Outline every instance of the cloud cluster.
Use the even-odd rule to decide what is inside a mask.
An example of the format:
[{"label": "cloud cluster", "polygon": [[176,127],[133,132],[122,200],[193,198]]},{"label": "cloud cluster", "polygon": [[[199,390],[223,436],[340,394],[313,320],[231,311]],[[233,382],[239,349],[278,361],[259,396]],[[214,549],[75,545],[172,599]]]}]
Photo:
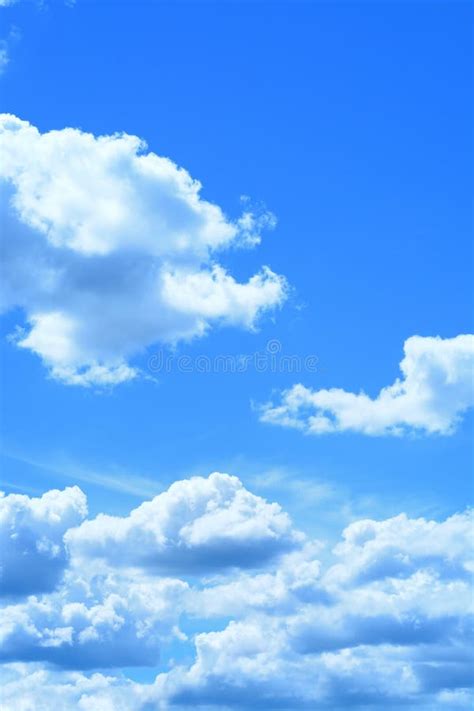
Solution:
[{"label": "cloud cluster", "polygon": [[98,673],[87,676],[79,672],[59,672],[32,664],[15,663],[2,666],[0,670],[0,681],[2,685],[2,711],[52,711],[57,708],[63,711],[145,711],[140,685],[122,677],[115,677]]},{"label": "cloud cluster", "polygon": [[60,578],[68,562],[68,556],[63,539],[65,532],[78,524],[85,518],[87,511],[86,497],[78,487],[74,486],[61,491],[51,490],[38,499],[18,494],[0,495],[0,596],[15,596],[53,590]]},{"label": "cloud cluster", "polygon": [[262,406],[260,412],[261,421],[272,424],[299,429],[308,434],[317,435],[346,431],[362,433],[366,435],[399,435],[409,432],[420,432],[432,434],[449,434],[453,432],[463,413],[474,405],[474,390],[472,380],[474,361],[474,336],[469,334],[449,338],[412,336],[404,342],[404,357],[400,364],[403,377],[381,390],[377,397],[373,398],[362,392],[356,394],[338,388],[311,390],[300,383],[283,392],[279,403],[268,403]]},{"label": "cloud cluster", "polygon": [[[242,579],[199,592],[207,615],[240,615],[222,630],[196,635],[196,661],[188,667],[179,666],[156,678],[155,698],[168,697],[177,705],[247,708],[317,708],[346,709],[351,707],[400,708],[445,708],[466,707],[472,700],[471,687],[473,602],[470,582],[472,519],[468,513],[454,516],[440,523],[401,516],[385,521],[365,521],[353,523],[343,533],[343,542],[334,549],[335,557],[344,559],[321,571],[304,551],[292,554],[291,566],[283,559],[275,573],[255,576],[252,581]],[[353,565],[349,575],[340,575],[344,564]],[[300,566],[295,566],[295,556],[300,559]]]},{"label": "cloud cluster", "polygon": [[[321,544],[298,534],[281,508],[249,493],[236,477],[216,473],[206,478],[197,477],[173,484],[169,490],[123,517],[104,516],[79,523],[64,502],[49,515],[64,533],[62,546],[70,553],[69,563],[55,590],[7,602],[0,629],[4,681],[2,700],[7,711],[53,710],[59,704],[66,709],[145,711],[176,708],[256,709],[371,708],[407,709],[468,708],[473,699],[471,691],[473,601],[469,582],[473,569],[471,550],[472,519],[470,512],[458,513],[441,522],[410,518],[403,514],[383,521],[365,520],[352,522],[323,564],[320,559]],[[102,670],[137,665],[156,669],[156,680],[140,684]],[[183,648],[177,663],[168,658],[177,645]],[[38,502],[58,499],[61,492],[50,492]],[[10,528],[21,527],[25,522],[18,516]],[[189,627],[198,633],[189,637]]]},{"label": "cloud cluster", "polygon": [[142,504],[125,518],[101,515],[68,532],[66,538],[68,547],[75,559],[100,559],[113,566],[136,566],[166,574],[189,574],[207,572],[228,567],[255,567],[282,553],[300,545],[303,536],[293,530],[290,519],[277,504],[271,504],[246,490],[237,477],[215,472],[207,478],[197,477],[173,483],[167,491]]},{"label": "cloud cluster", "polygon": [[177,624],[182,607],[182,599],[189,587],[182,580],[135,578],[126,574],[89,577],[76,573],[67,575],[58,591],[43,597],[31,596],[24,602],[8,605],[3,609],[0,627],[0,660],[44,661],[65,668],[84,669],[126,666],[157,665],[160,659],[160,644],[182,636]]},{"label": "cloud cluster", "polygon": [[216,252],[225,248],[257,245],[263,228],[273,226],[274,218],[269,212],[246,209],[240,218],[230,222],[219,207],[201,198],[201,184],[167,158],[146,151],[146,145],[136,137],[125,134],[99,137],[71,128],[43,133],[27,122],[6,114],[0,116],[0,190],[4,239],[5,280],[2,297],[3,310],[21,306],[28,324],[15,335],[17,344],[40,355],[53,376],[71,385],[115,384],[136,377],[137,371],[128,361],[155,342],[170,343],[203,335],[213,324],[223,323],[252,329],[263,312],[281,305],[286,297],[286,280],[265,266],[245,282],[237,282],[215,259]]}]

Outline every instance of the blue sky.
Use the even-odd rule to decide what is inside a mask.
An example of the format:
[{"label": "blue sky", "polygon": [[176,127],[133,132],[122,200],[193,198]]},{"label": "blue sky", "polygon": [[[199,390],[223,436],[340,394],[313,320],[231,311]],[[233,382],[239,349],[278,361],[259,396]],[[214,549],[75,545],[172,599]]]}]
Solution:
[{"label": "blue sky", "polygon": [[[69,385],[54,375],[55,362],[36,345],[20,348],[11,335],[19,325],[27,332],[39,307],[29,295],[11,299],[1,319],[2,405],[2,487],[6,493],[34,496],[77,484],[87,496],[90,519],[101,513],[125,517],[143,501],[166,490],[173,482],[218,471],[237,476],[248,491],[287,510],[296,529],[335,545],[343,528],[361,519],[389,520],[399,514],[441,521],[464,511],[472,501],[472,413],[468,412],[469,383],[464,374],[455,393],[442,389],[431,369],[432,350],[424,352],[429,362],[420,378],[429,382],[429,403],[414,426],[409,418],[419,405],[410,399],[399,432],[340,425],[337,407],[330,410],[338,431],[312,436],[305,418],[315,414],[310,393],[289,428],[275,410],[295,384],[302,383],[309,393],[335,388],[372,397],[399,378],[404,344],[411,336],[440,337],[447,345],[472,330],[472,7],[465,2],[168,2],[18,2],[1,10],[3,45],[8,57],[0,77],[2,110],[36,126],[41,134],[70,127],[95,136],[125,133],[145,140],[149,151],[169,158],[202,184],[201,198],[220,207],[230,226],[248,208],[263,239],[253,248],[239,249],[238,240],[212,257],[240,283],[245,283],[265,265],[286,280],[284,295],[272,297],[246,321],[237,303],[212,322],[205,336],[181,340],[145,338],[125,362],[140,374],[114,387]],[[242,373],[179,372],[175,359],[265,354],[270,341],[278,342],[279,355],[317,358],[316,372],[259,372],[252,366]],[[212,692],[209,680],[193,691],[171,676],[156,692],[178,704],[201,703],[244,708],[249,699],[234,700],[235,690]],[[96,317],[86,302],[94,276],[87,272],[75,306],[88,327]],[[171,373],[150,371],[150,357],[159,353],[174,356]],[[215,625],[204,621],[198,631],[223,630],[232,615],[222,613]],[[300,708],[288,699],[271,700],[254,691],[269,707]],[[436,702],[420,693],[413,703],[454,704],[440,690]],[[11,203],[2,219],[7,240],[10,231]],[[173,654],[193,657],[193,646],[177,650]],[[368,702],[341,699],[342,709]],[[453,373],[465,356],[453,351]],[[124,310],[135,305],[124,290]],[[69,160],[65,143],[57,162]],[[65,270],[80,268],[65,258]],[[100,201],[103,182],[97,182],[96,195]],[[129,250],[136,234],[128,228]],[[117,330],[131,328],[118,319]],[[157,676],[152,664],[146,680]],[[269,402],[270,419],[261,413]],[[448,425],[432,424],[447,416]],[[32,259],[31,283],[37,279]],[[26,172],[35,172],[35,157]]]}]

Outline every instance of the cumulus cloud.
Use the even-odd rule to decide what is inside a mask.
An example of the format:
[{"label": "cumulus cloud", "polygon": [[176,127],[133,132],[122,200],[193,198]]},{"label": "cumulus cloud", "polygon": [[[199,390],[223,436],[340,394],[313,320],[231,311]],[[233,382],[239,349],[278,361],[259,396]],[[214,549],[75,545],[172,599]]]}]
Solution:
[{"label": "cumulus cloud", "polygon": [[309,542],[300,549],[281,556],[276,569],[250,573],[240,570],[238,575],[232,577],[226,576],[202,587],[189,589],[186,596],[186,612],[201,618],[244,616],[262,612],[272,615],[283,615],[295,610],[302,602],[328,602],[328,595],[321,583],[320,577],[321,563],[316,557],[322,546],[316,542]]},{"label": "cumulus cloud", "polygon": [[403,377],[393,384],[382,389],[375,399],[362,392],[356,394],[338,388],[311,390],[300,383],[283,392],[279,403],[267,403],[261,407],[260,418],[263,422],[299,429],[308,434],[318,435],[346,431],[358,432],[368,435],[400,435],[410,432],[448,435],[454,431],[463,413],[474,405],[474,393],[472,379],[474,360],[474,336],[469,334],[449,338],[412,336],[404,342],[404,357],[399,366]]},{"label": "cumulus cloud", "polygon": [[212,571],[228,567],[255,567],[278,555],[301,545],[304,536],[294,530],[287,514],[276,503],[270,503],[246,490],[237,477],[215,472],[207,478],[198,477],[176,482],[165,492],[144,503],[124,518],[102,515],[66,533],[67,545],[74,558],[89,560],[100,559],[114,566],[136,566],[158,572],[192,574]]},{"label": "cumulus cloud", "polygon": [[[472,698],[471,691],[473,654],[471,648],[473,613],[472,591],[467,571],[472,569],[472,553],[468,532],[472,531],[469,513],[459,514],[440,523],[402,516],[386,521],[355,522],[345,530],[343,542],[333,552],[352,568],[368,566],[369,576],[341,575],[338,562],[321,573],[318,566],[310,566],[311,556],[290,576],[287,561],[280,561],[277,573],[254,576],[251,582],[244,576],[230,584],[208,587],[200,593],[207,614],[242,615],[219,631],[203,632],[195,637],[196,659],[190,666],[180,665],[156,678],[155,698],[168,698],[173,705],[203,707],[214,704],[219,708],[317,708],[345,709],[353,707],[400,708],[450,708],[451,700],[466,709]],[[379,545],[369,553],[362,548],[379,535]],[[371,567],[372,560],[378,561],[378,574]],[[302,584],[299,591],[295,584],[300,574]],[[397,568],[392,565],[394,558],[401,563]],[[453,560],[462,561],[462,565],[453,565]]]},{"label": "cumulus cloud", "polygon": [[80,385],[113,384],[133,378],[138,373],[129,360],[155,342],[169,343],[204,335],[213,324],[223,323],[253,329],[262,313],[283,304],[287,289],[285,279],[265,266],[245,282],[239,282],[216,261],[216,252],[229,247],[253,246],[259,243],[261,230],[274,224],[273,216],[261,209],[254,211],[246,203],[243,215],[235,221],[229,220],[218,206],[200,197],[201,184],[170,160],[148,151],[139,138],[125,134],[99,137],[70,128],[41,134],[34,126],[11,115],[0,116],[1,196],[3,205],[5,278],[2,300],[4,310],[20,306],[25,312],[26,326],[17,331],[16,343],[38,354],[54,376],[66,383]]},{"label": "cumulus cloud", "polygon": [[25,495],[13,494],[0,496],[0,594],[4,596],[16,596],[52,590],[59,581],[68,562],[68,555],[63,542],[64,532],[81,522],[87,513],[86,497],[78,487],[70,487],[63,491],[53,490],[46,493],[41,498],[31,498]]},{"label": "cumulus cloud", "polygon": [[167,674],[159,675],[156,681],[156,697],[168,697],[174,705],[202,708],[212,705],[222,708],[256,709],[261,708],[323,708],[340,709],[355,706],[401,702],[413,696],[419,689],[417,680],[405,660],[394,654],[391,659],[388,651],[368,649],[347,650],[315,656],[297,654],[289,647],[283,626],[274,621],[253,619],[240,622],[231,622],[223,631],[199,634],[196,639],[196,662],[187,669],[178,666]]},{"label": "cumulus cloud", "polygon": [[[10,534],[22,529],[34,510],[41,520],[48,518],[58,529],[48,537],[65,542],[70,560],[54,590],[34,593],[22,601],[9,599],[2,612],[0,630],[1,657],[4,662],[2,700],[6,710],[24,711],[75,708],[99,711],[150,711],[169,708],[236,709],[276,708],[345,710],[349,708],[434,709],[470,708],[472,673],[472,519],[469,511],[453,515],[440,522],[400,515],[384,520],[360,520],[347,525],[333,550],[322,555],[322,545],[296,533],[284,511],[249,492],[236,477],[214,474],[175,483],[164,493],[123,517],[103,516],[76,525],[85,512],[85,502],[75,489],[67,495],[81,503],[79,515],[71,513],[65,492],[50,492],[40,499],[16,498],[27,513],[11,518]],[[98,670],[149,666],[157,675],[154,681],[137,684],[120,674],[104,677]],[[36,565],[38,579],[49,567],[47,556]],[[178,662],[171,659],[179,647]]]},{"label": "cumulus cloud", "polygon": [[87,675],[77,672],[59,672],[44,668],[39,665],[14,663],[3,666],[0,670],[0,679],[2,683],[2,711],[55,711],[59,709],[65,711],[144,711],[141,685],[121,677],[108,676],[98,673]]},{"label": "cumulus cloud", "polygon": [[458,650],[428,647],[419,656],[412,648],[398,644],[362,645],[319,654],[298,654],[288,643],[284,628],[275,621],[249,619],[241,622],[231,622],[223,631],[204,633],[196,637],[196,661],[189,667],[176,667],[166,674],[159,675],[156,681],[154,698],[159,709],[159,698],[168,698],[171,707],[185,708],[254,709],[303,709],[326,708],[335,711],[345,711],[349,708],[432,709],[444,708],[451,709],[450,700],[457,697],[463,708],[468,708],[473,696],[470,690],[472,657],[466,644],[463,657]]},{"label": "cumulus cloud", "polygon": [[182,607],[181,600],[189,587],[183,581],[163,578],[158,580],[113,575],[86,577],[69,573],[60,589],[52,595],[38,597],[32,596],[24,603],[8,605],[4,608],[0,625],[0,660],[43,661],[67,668],[84,669],[128,666],[155,665],[159,662],[161,643],[182,636],[177,624]]},{"label": "cumulus cloud", "polygon": [[470,542],[472,538],[474,527],[472,512],[468,511],[461,514],[456,514],[440,523],[423,519],[410,519],[404,514],[382,521],[377,521],[368,519],[354,522],[343,531],[343,541],[335,548],[334,553],[341,561],[330,570],[328,575],[339,583],[354,580],[373,580],[390,576],[411,575],[422,567],[437,565],[447,577],[468,576],[474,572]]}]

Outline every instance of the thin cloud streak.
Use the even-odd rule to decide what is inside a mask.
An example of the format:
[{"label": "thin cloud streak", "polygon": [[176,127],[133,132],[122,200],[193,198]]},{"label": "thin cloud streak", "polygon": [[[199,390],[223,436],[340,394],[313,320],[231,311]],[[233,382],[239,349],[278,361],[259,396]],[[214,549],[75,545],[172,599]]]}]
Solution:
[{"label": "thin cloud streak", "polygon": [[[3,451],[2,456],[19,463],[28,465],[67,480],[92,484],[108,490],[119,492],[142,498],[155,496],[163,490],[161,483],[145,477],[115,473],[100,473],[82,466],[65,458],[56,459],[52,458],[47,462],[37,458],[20,454]],[[24,491],[28,491],[27,487],[21,487]],[[5,484],[12,487],[12,484]]]}]

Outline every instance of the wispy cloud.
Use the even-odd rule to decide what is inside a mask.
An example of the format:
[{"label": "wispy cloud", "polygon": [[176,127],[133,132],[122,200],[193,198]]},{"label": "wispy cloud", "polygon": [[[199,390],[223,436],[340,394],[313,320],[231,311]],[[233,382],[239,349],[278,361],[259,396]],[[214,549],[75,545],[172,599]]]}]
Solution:
[{"label": "wispy cloud", "polygon": [[[82,465],[61,454],[52,454],[47,456],[39,457],[11,452],[3,451],[2,456],[12,460],[41,470],[49,474],[53,474],[61,479],[78,483],[92,484],[108,490],[119,492],[142,498],[155,496],[163,490],[163,486],[159,481],[145,477],[126,473],[117,468],[107,471],[93,469]],[[29,490],[25,487],[21,488],[25,491]],[[4,483],[11,487],[14,485]]]},{"label": "wispy cloud", "polygon": [[9,31],[8,35],[0,40],[0,75],[3,74],[10,62],[10,53],[11,45],[20,39],[20,33],[18,29],[14,26],[12,26]]}]

